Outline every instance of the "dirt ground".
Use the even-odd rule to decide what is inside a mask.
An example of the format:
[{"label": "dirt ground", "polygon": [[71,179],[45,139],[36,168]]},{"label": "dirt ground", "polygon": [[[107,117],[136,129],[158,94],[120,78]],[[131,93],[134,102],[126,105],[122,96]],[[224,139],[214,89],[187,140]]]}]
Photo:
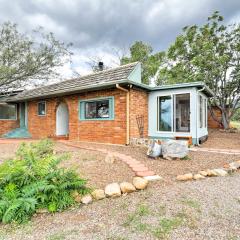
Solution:
[{"label": "dirt ground", "polygon": [[[201,181],[176,182],[175,178],[177,174],[197,171],[201,169],[221,167],[225,163],[240,159],[240,155],[234,155],[200,152],[191,152],[189,160],[169,161],[161,159],[157,160],[152,160],[146,157],[146,148],[105,145],[96,144],[96,146],[123,153],[134,157],[145,164],[152,170],[163,177],[163,181],[151,183],[147,190],[133,193],[114,199],[105,199],[91,204],[87,206],[79,205],[61,213],[52,214],[39,214],[34,216],[31,222],[18,226],[13,224],[9,225],[0,225],[0,240],[61,240],[65,239],[98,240],[137,240],[141,239],[150,240],[164,239],[177,240],[204,240],[208,239],[219,240],[240,240],[240,171],[226,177],[207,178]],[[104,160],[106,156],[97,152],[74,148],[58,143],[55,148],[57,152],[69,152],[72,158],[62,163],[65,167],[74,167],[83,176],[89,179],[89,185],[102,187],[106,182],[130,180],[133,172],[123,163],[117,160],[114,164],[107,164]],[[214,141],[214,148],[228,148],[239,149],[239,135],[222,133],[213,130],[208,141],[202,146],[211,147]],[[0,144],[0,157],[2,161],[11,156],[17,148],[17,144]],[[86,143],[81,143],[81,146],[90,146]],[[225,142],[224,146],[221,141]]]},{"label": "dirt ground", "polygon": [[227,149],[235,149],[240,150],[240,132],[236,133],[233,133],[223,132],[217,129],[209,129],[209,137],[207,141],[201,145],[201,147],[214,148],[215,148],[222,149],[220,148]]}]

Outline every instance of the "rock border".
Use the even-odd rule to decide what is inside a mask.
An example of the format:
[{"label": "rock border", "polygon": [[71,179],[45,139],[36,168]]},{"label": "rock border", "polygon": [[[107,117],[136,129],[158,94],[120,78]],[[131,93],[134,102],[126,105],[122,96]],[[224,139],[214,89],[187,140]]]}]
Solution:
[{"label": "rock border", "polygon": [[219,168],[202,170],[198,171],[199,172],[194,174],[192,173],[188,173],[180,175],[177,175],[176,180],[179,181],[199,180],[206,179],[204,178],[211,177],[223,177],[228,175],[240,169],[240,159],[239,161],[235,161],[231,163],[227,164],[224,165],[223,168]]}]

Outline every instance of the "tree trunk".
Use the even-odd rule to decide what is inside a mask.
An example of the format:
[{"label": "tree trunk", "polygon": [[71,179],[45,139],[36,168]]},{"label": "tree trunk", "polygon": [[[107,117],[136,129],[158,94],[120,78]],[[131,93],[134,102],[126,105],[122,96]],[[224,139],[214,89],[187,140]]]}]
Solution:
[{"label": "tree trunk", "polygon": [[230,121],[229,114],[228,110],[222,110],[222,122],[224,129],[229,129],[230,127]]}]

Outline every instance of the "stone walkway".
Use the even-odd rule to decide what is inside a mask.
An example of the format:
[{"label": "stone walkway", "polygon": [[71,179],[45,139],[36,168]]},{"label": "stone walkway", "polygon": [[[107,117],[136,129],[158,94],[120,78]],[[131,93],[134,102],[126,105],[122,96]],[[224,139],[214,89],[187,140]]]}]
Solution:
[{"label": "stone walkway", "polygon": [[68,141],[62,140],[57,141],[66,145],[77,148],[93,151],[98,151],[106,154],[110,154],[115,157],[119,159],[128,165],[135,174],[136,176],[143,177],[153,177],[153,179],[158,177],[160,177],[154,174],[156,173],[150,170],[143,164],[139,161],[135,159],[130,156],[117,152],[113,152],[106,149],[101,148],[97,148],[81,146],[81,145],[75,142]]},{"label": "stone walkway", "polygon": [[209,148],[194,147],[193,147],[188,150],[192,151],[201,152],[218,153],[224,154],[235,155],[240,155],[240,150],[226,149]]}]

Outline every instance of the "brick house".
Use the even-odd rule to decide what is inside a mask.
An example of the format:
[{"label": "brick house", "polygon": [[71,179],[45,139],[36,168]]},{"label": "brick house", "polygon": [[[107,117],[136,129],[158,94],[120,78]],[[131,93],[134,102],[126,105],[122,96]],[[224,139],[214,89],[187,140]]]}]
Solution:
[{"label": "brick house", "polygon": [[141,82],[141,63],[132,63],[111,69],[101,71],[89,75],[34,89],[25,91],[4,99],[0,105],[0,136],[7,138],[22,138],[26,137],[39,138],[67,138],[71,140],[119,144],[129,144],[131,139],[140,138],[162,138],[191,137],[194,143],[198,143],[202,137],[207,137],[207,98],[212,96],[212,92],[202,82],[187,84],[179,84],[157,87],[151,87]]}]

